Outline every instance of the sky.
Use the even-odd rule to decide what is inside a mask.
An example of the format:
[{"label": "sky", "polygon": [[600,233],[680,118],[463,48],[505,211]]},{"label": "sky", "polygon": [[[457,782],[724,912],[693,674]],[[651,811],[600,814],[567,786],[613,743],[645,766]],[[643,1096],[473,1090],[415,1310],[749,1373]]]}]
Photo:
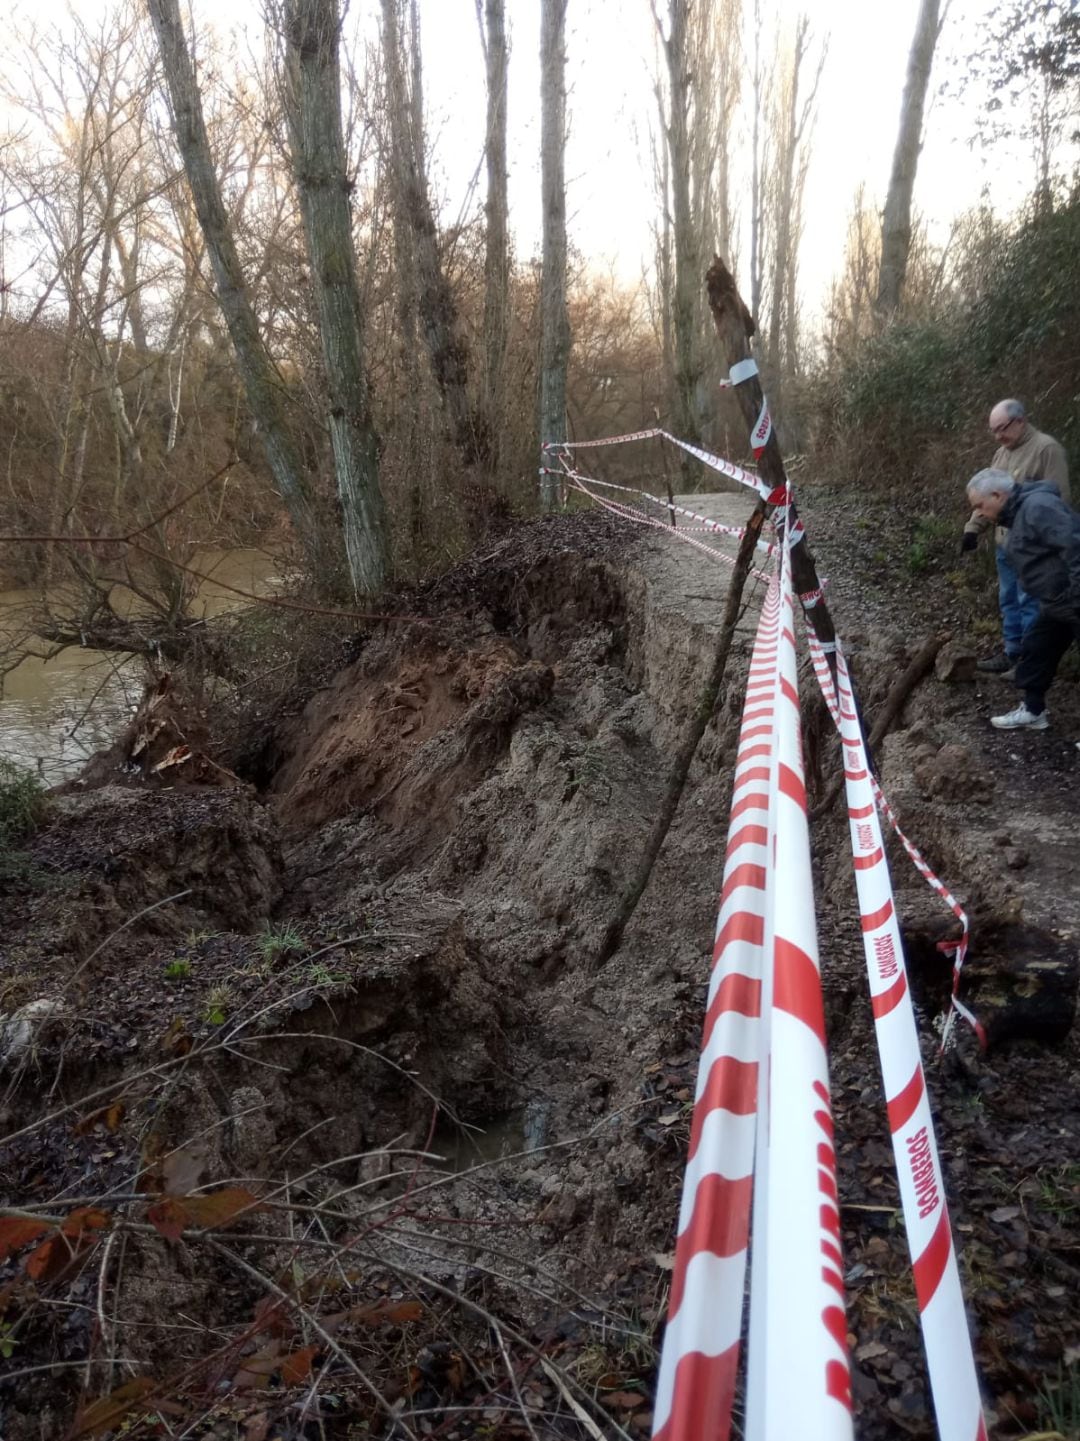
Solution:
[{"label": "sky", "polygon": [[[598,269],[610,269],[627,284],[637,283],[651,256],[650,219],[657,213],[648,154],[654,26],[649,0],[569,0],[567,23],[568,133],[568,222],[571,244]],[[864,180],[871,200],[880,205],[887,184],[907,58],[920,0],[765,0],[776,4],[790,25],[797,10],[808,13],[817,42],[828,41],[806,196],[806,226],[800,267],[804,312],[812,323],[842,262],[845,234],[856,187]],[[426,103],[435,182],[445,221],[483,202],[484,75],[475,0],[420,0]],[[970,145],[976,96],[964,103],[935,97],[939,84],[974,35],[991,0],[952,0],[938,47],[915,200],[937,240],[944,240],[952,217],[978,202],[987,186],[998,209],[1009,213],[1032,187],[1023,155],[986,154]],[[539,249],[539,0],[506,0],[511,43],[509,93],[510,205],[518,256],[529,259]],[[262,0],[192,0],[197,24],[246,28],[252,47],[261,48]],[[15,0],[14,10],[45,24],[62,19],[68,0]],[[378,0],[351,0],[349,23],[375,29]],[[748,136],[739,135],[735,147],[743,166],[742,193],[748,188]],[[106,0],[78,0],[83,15]],[[479,173],[481,189],[469,190]]]},{"label": "sky", "polygon": [[[628,283],[638,279],[651,251],[649,220],[656,213],[647,151],[654,24],[647,0],[569,0],[567,24],[568,126],[568,225],[572,242],[598,265],[608,263]],[[804,300],[811,312],[819,307],[841,263],[849,213],[860,181],[880,204],[888,181],[907,61],[919,0],[778,0],[789,24],[798,10],[808,13],[815,37],[829,39],[807,186],[807,217],[802,262]],[[446,183],[449,210],[459,205],[481,154],[484,117],[483,69],[473,0],[421,0],[421,21],[426,62],[425,95],[438,170]],[[1011,211],[1031,188],[1022,158],[987,155],[972,146],[974,96],[967,104],[939,98],[931,100],[914,201],[942,241],[955,214],[977,203],[988,185],[998,207]],[[509,100],[511,206],[521,252],[529,254],[539,244],[539,95],[538,88],[539,0],[508,0],[512,43]],[[976,33],[987,2],[952,0],[938,49],[931,92]],[[748,186],[747,135],[740,139]]]}]

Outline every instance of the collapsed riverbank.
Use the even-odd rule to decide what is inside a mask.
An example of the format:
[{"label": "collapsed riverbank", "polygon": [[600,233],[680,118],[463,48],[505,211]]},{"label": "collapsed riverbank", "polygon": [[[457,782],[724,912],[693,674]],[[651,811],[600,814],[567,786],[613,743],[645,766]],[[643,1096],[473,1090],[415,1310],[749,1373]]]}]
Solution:
[{"label": "collapsed riverbank", "polygon": [[[646,1433],[655,1343],[662,1328],[753,607],[737,637],[731,672],[652,882],[615,958],[597,971],[595,949],[636,863],[714,644],[728,572],[662,536],[641,542],[602,517],[578,514],[520,528],[433,585],[400,601],[412,620],[369,629],[346,645],[320,687],[216,748],[213,723],[199,740],[235,781],[186,785],[177,769],[96,771],[97,786],[64,795],[3,890],[9,923],[1,951],[6,1075],[2,1193],[10,1204],[63,1217],[86,1205],[105,1217],[32,1277],[17,1254],[3,1317],[20,1367],[48,1366],[7,1388],[5,1436],[34,1436],[44,1406],[56,1430],[73,1415],[85,1382],[99,1396],[140,1377],[153,1383],[134,1403],[167,1402],[208,1434],[269,1435],[280,1417],[342,1437],[361,1420],[377,1435],[400,1423],[465,1437],[494,1416],[497,1434],[586,1435],[590,1426]],[[1043,1390],[1075,1363],[1077,1063],[1075,1032],[1053,1047],[1025,1038],[980,1058],[969,1042],[942,1066],[930,1022],[948,975],[923,984],[924,1045],[979,1360],[999,1435],[1022,1435],[1047,1415]],[[883,780],[907,828],[983,925],[1028,922],[1068,943],[1080,920],[1070,883],[1072,739],[987,735],[972,685],[928,682],[881,755]],[[836,1116],[858,1431],[863,1438],[933,1434],[877,1068],[842,809],[816,822],[814,844]],[[815,533],[870,716],[937,615],[909,605],[898,628],[891,589],[849,591],[850,553],[825,509]],[[803,699],[812,785],[823,795],[836,755],[807,676]],[[933,927],[941,903],[895,858],[898,902],[911,931]],[[518,1140],[516,1157],[479,1155],[475,1167],[432,1159],[488,1129]],[[231,1198],[207,1213],[189,1198],[204,1186]]]}]

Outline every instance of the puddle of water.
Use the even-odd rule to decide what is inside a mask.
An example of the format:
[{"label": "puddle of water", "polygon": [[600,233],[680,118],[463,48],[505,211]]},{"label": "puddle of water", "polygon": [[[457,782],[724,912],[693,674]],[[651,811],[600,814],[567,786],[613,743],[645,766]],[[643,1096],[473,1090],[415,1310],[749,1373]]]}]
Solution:
[{"label": "puddle of water", "polygon": [[[71,647],[49,661],[29,657],[4,678],[0,706],[0,755],[38,772],[47,784],[55,784],[76,772],[90,755],[109,742],[120,724],[132,713],[142,693],[143,673],[141,666],[118,655]],[[192,560],[192,567],[206,574],[191,608],[195,616],[209,617],[247,603],[227,586],[265,595],[274,585],[275,559],[260,550],[202,552]],[[0,591],[0,632],[16,628],[19,611],[32,608],[40,602],[40,593],[30,590]]]},{"label": "puddle of water", "polygon": [[547,1102],[531,1101],[485,1122],[483,1127],[470,1127],[466,1129],[447,1123],[438,1128],[430,1150],[444,1158],[444,1164],[452,1171],[460,1172],[482,1163],[536,1150],[547,1143],[547,1123],[550,1106]]}]

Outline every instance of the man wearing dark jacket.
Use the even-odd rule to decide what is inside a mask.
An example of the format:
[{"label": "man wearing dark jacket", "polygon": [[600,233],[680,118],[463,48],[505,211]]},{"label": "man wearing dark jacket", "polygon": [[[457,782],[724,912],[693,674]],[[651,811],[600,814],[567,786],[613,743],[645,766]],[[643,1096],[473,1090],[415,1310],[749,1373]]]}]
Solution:
[{"label": "man wearing dark jacket", "polygon": [[995,728],[1045,730],[1049,723],[1044,697],[1053,680],[1061,658],[1073,640],[1080,642],[1080,516],[1063,501],[1054,481],[1027,481],[1020,483],[1001,469],[986,469],[977,473],[968,484],[967,494],[974,513],[1007,529],[1006,556],[1025,592],[1039,600],[1038,616],[1023,638],[1023,651],[1016,669],[1016,685],[1023,691],[1024,699],[1013,711],[990,718]]},{"label": "man wearing dark jacket", "polygon": [[[991,468],[1006,472],[1018,482],[1051,481],[1056,483],[1062,500],[1071,502],[1066,455],[1061,445],[1050,436],[1036,429],[1028,420],[1022,403],[1014,398],[997,402],[989,414],[989,429],[998,447],[990,463]],[[1025,590],[1007,559],[1005,530],[999,526],[994,535],[999,586],[999,604],[1002,617],[1004,652],[978,663],[978,670],[1002,674],[1009,680],[1023,648],[1024,635],[1038,615],[1038,600]],[[976,510],[965,527],[961,549],[968,552],[977,546],[980,535],[992,528],[984,517]]]}]

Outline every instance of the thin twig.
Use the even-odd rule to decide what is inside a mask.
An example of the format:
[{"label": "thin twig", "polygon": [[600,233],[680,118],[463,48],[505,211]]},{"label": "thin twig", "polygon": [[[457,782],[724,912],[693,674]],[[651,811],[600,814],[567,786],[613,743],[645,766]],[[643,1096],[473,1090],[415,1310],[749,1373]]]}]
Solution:
[{"label": "thin twig", "polygon": [[264,1289],[291,1308],[300,1309],[305,1321],[324,1343],[357,1378],[390,1420],[404,1431],[411,1441],[419,1440],[400,1418],[394,1409],[371,1380],[330,1332],[312,1315],[298,1306],[297,1301],[275,1282],[252,1266],[233,1250],[212,1237],[203,1235],[206,1243],[215,1251],[236,1266]]}]

